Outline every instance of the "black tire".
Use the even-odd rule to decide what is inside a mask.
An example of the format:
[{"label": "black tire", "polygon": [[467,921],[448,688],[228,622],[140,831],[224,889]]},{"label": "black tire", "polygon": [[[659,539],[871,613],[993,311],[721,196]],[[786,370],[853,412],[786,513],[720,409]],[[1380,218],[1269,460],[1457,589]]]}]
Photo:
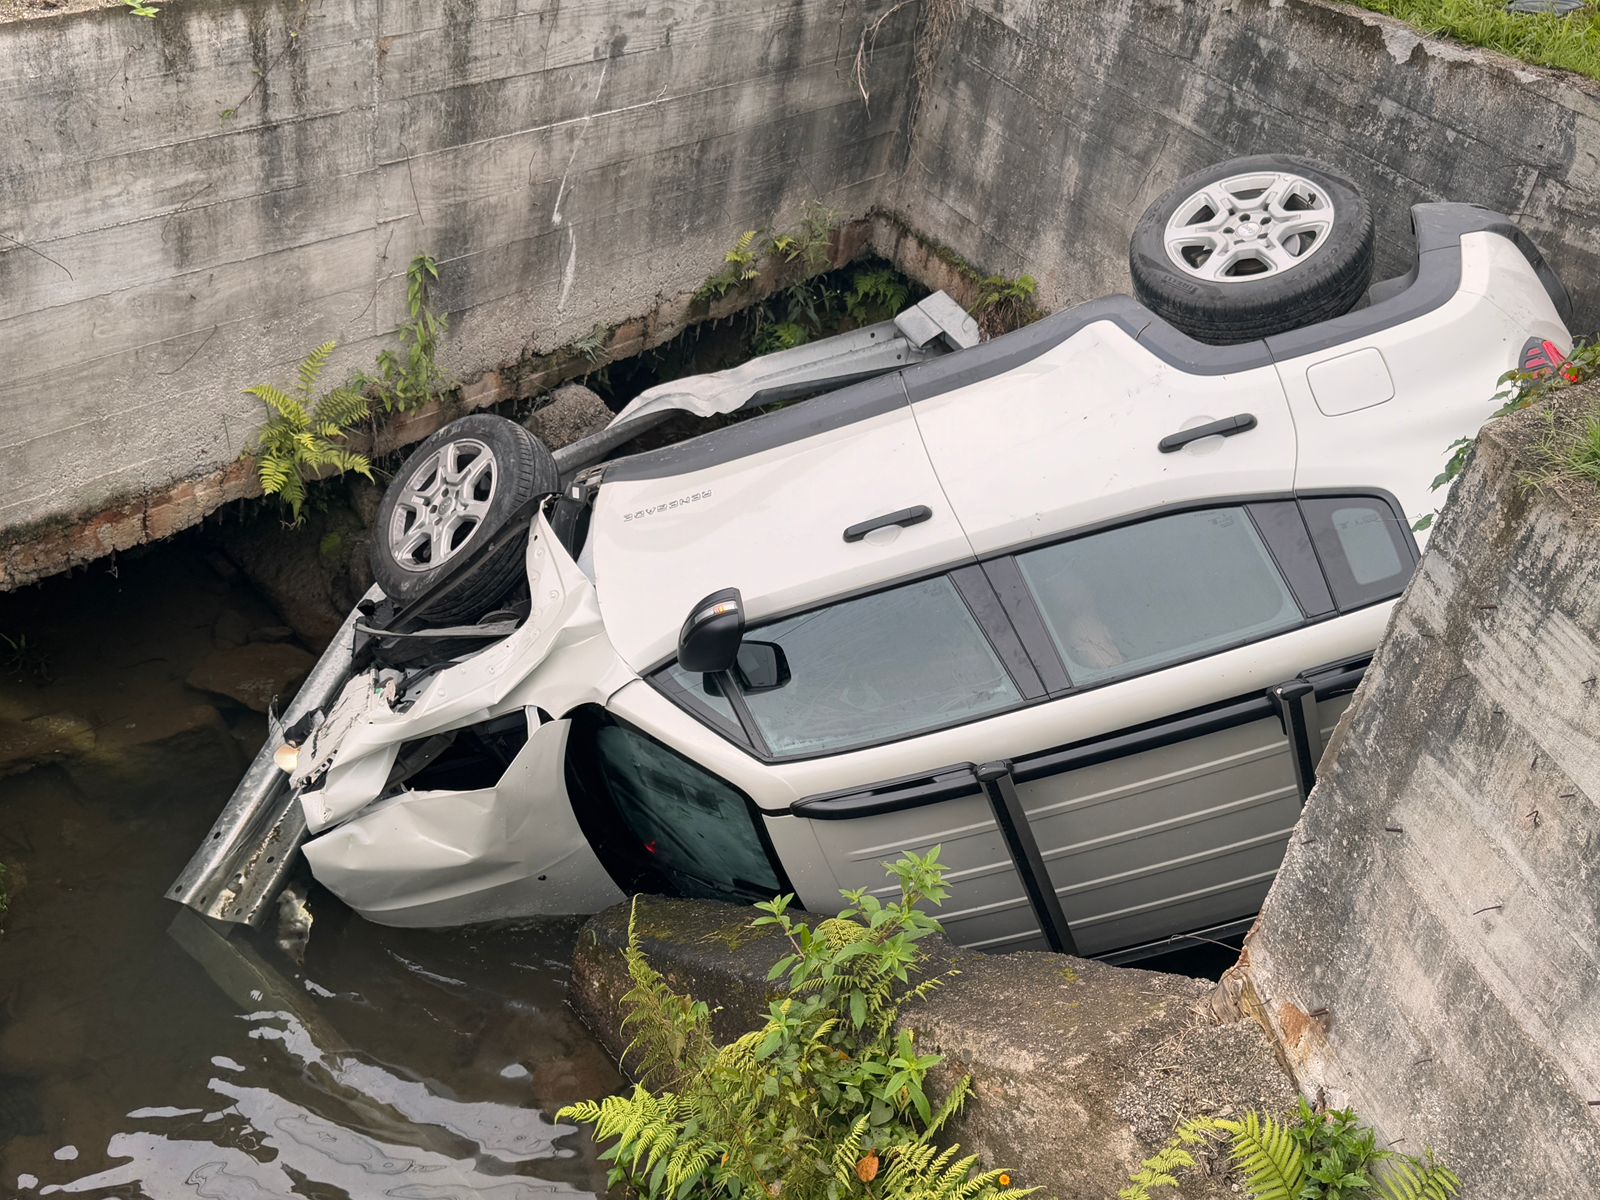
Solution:
[{"label": "black tire", "polygon": [[[1180,330],[1198,340],[1215,344],[1231,344],[1258,339],[1327,320],[1350,310],[1368,289],[1373,266],[1374,234],[1370,205],[1351,181],[1312,159],[1281,155],[1255,155],[1214,165],[1180,180],[1149,207],[1136,226],[1130,245],[1130,269],[1137,299]],[[1237,176],[1271,171],[1298,175],[1320,189],[1333,208],[1332,224],[1326,234],[1309,240],[1304,259],[1256,280],[1249,278],[1250,258],[1239,263],[1232,282],[1207,281],[1180,268],[1167,251],[1167,224],[1184,204],[1202,189]]]},{"label": "black tire", "polygon": [[[380,504],[371,542],[373,577],[386,596],[402,605],[413,601],[460,568],[471,556],[470,551],[503,527],[508,518],[532,498],[559,490],[559,473],[549,449],[522,427],[497,415],[477,414],[457,419],[422,442],[395,475]],[[494,607],[524,571],[525,542],[518,538],[478,568],[470,582],[426,612],[439,622],[470,622]],[[472,470],[488,451],[489,463]],[[441,482],[439,465],[449,463]],[[433,509],[424,493],[432,493]]]}]

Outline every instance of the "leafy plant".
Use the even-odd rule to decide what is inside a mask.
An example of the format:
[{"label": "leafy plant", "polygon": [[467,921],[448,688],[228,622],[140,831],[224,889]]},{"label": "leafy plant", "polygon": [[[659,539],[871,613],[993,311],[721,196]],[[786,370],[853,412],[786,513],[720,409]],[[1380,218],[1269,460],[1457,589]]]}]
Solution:
[{"label": "leafy plant", "polygon": [[1033,298],[1037,290],[1037,281],[1027,274],[1014,278],[998,275],[989,275],[978,280],[972,312],[985,332],[991,335],[1021,327],[1037,319],[1040,314]]},{"label": "leafy plant", "polygon": [[383,350],[377,356],[378,377],[363,377],[358,384],[370,385],[386,412],[407,411],[429,402],[453,386],[437,365],[436,358],[439,342],[448,327],[448,317],[435,311],[430,302],[432,286],[439,278],[437,263],[428,253],[414,257],[407,269],[408,293],[408,317],[397,330],[401,343],[401,351]]},{"label": "leafy plant", "polygon": [[963,1079],[938,1103],[928,1093],[928,1075],[942,1057],[919,1052],[913,1031],[895,1026],[904,1006],[939,986],[940,976],[910,984],[924,956],[915,944],[940,927],[919,905],[940,903],[948,893],[937,847],[924,857],[910,854],[887,868],[900,885],[899,897],[885,904],[862,888],[841,893],[848,906],[836,917],[809,927],[790,916],[791,895],[761,904],[752,928],[776,927],[791,951],[775,961],[767,978],[784,982],[786,995],[771,1002],[765,1023],[724,1046],[715,1043],[706,1004],[673,991],[639,950],[636,903],[625,954],[632,987],[622,1001],[632,1039],[623,1059],[633,1061],[640,1081],[630,1094],[577,1103],[557,1114],[590,1125],[610,1166],[610,1186],[627,1185],[646,1200],[711,1196],[830,1200],[867,1196],[909,1200],[1018,1200],[1034,1189],[1015,1188],[1007,1172],[980,1169],[976,1155],[958,1157],[958,1147],[937,1148],[933,1140],[970,1094],[970,1079]]},{"label": "leafy plant", "polygon": [[[1492,420],[1527,407],[1543,396],[1593,377],[1600,368],[1600,347],[1591,339],[1578,339],[1570,356],[1558,365],[1529,369],[1517,368],[1506,372],[1497,379],[1497,390],[1489,401],[1498,405],[1487,420]],[[1452,484],[1464,470],[1476,445],[1478,433],[1456,439],[1446,447],[1448,457],[1444,468],[1431,483],[1431,490],[1438,490]],[[1435,510],[1413,523],[1413,531],[1421,532],[1431,527],[1439,512]]]},{"label": "leafy plant", "polygon": [[159,9],[141,0],[119,0],[119,2],[130,15],[148,18],[154,18],[158,15]]},{"label": "leafy plant", "polygon": [[1119,1200],[1149,1200],[1159,1188],[1177,1189],[1180,1173],[1196,1166],[1193,1150],[1219,1139],[1228,1143],[1230,1156],[1252,1200],[1347,1200],[1371,1196],[1383,1200],[1448,1200],[1460,1190],[1460,1179],[1428,1153],[1419,1158],[1377,1149],[1374,1131],[1362,1125],[1349,1109],[1317,1114],[1302,1098],[1296,1120],[1286,1123],[1252,1110],[1239,1120],[1200,1117],[1182,1123],[1169,1143],[1141,1165],[1118,1195]]},{"label": "leafy plant", "polygon": [[28,637],[24,631],[12,636],[0,633],[0,673],[18,680],[30,679],[37,683],[49,683],[51,676],[49,659]]},{"label": "leafy plant", "polygon": [[846,310],[852,319],[861,324],[867,324],[887,319],[900,311],[906,306],[910,293],[904,277],[891,268],[858,272],[853,280],[851,290],[845,299]]},{"label": "leafy plant", "polygon": [[812,340],[812,332],[803,325],[795,321],[786,320],[766,324],[752,342],[752,352],[761,355],[798,347]]},{"label": "leafy plant", "polygon": [[725,253],[723,266],[718,272],[707,279],[696,292],[696,298],[702,300],[715,300],[723,297],[757,278],[760,273],[758,264],[762,254],[756,243],[761,231],[752,229],[744,232],[732,248]]},{"label": "leafy plant", "polygon": [[609,360],[608,344],[612,328],[598,322],[589,333],[571,343],[571,350],[584,358],[593,366]]},{"label": "leafy plant", "polygon": [[317,388],[323,370],[337,343],[330,341],[312,351],[301,363],[293,392],[267,383],[244,390],[266,404],[270,416],[249,456],[254,457],[265,494],[277,496],[290,510],[293,524],[299,524],[306,495],[303,472],[331,467],[340,472],[353,471],[372,480],[371,464],[365,455],[352,452],[341,444],[351,429],[370,417],[369,401],[351,386],[340,386],[318,397]]},{"label": "leafy plant", "polygon": [[810,201],[799,226],[795,231],[775,235],[770,241],[769,248],[771,254],[785,263],[801,263],[808,271],[815,272],[827,267],[832,260],[833,237],[839,223],[839,214],[817,201]]}]

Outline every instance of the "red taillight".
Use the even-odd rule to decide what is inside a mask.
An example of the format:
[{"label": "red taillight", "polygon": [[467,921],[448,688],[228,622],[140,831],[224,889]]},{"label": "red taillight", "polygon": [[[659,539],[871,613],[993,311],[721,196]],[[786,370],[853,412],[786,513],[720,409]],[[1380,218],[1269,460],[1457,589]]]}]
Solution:
[{"label": "red taillight", "polygon": [[[1546,376],[1558,369],[1566,367],[1569,356],[1552,341],[1530,338],[1524,346],[1521,358],[1521,370],[1541,377]],[[1562,375],[1570,382],[1578,382],[1578,376],[1575,368],[1562,369]]]}]

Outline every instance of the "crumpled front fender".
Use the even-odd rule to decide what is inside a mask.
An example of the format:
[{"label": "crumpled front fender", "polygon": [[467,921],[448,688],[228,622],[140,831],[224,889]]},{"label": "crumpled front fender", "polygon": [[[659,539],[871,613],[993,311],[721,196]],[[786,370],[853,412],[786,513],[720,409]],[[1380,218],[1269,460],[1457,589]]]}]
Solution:
[{"label": "crumpled front fender", "polygon": [[401,744],[486,720],[522,708],[537,708],[558,717],[585,703],[603,703],[618,689],[636,678],[607,639],[593,584],[563,548],[542,513],[535,519],[525,561],[534,606],[527,621],[508,637],[435,674],[391,703],[383,698],[371,672],[352,680],[322,727],[338,742],[330,748],[320,736],[312,746],[312,771],[319,760],[328,763],[322,785],[301,795],[310,832],[320,833],[353,815],[378,798]]},{"label": "crumpled front fender", "polygon": [[381,924],[418,927],[449,926],[510,917],[590,913],[623,899],[594,854],[575,819],[564,781],[564,764],[570,721],[558,720],[539,725],[537,715],[529,711],[530,736],[494,787],[468,791],[401,792],[306,844],[303,850],[316,878],[366,918]]}]

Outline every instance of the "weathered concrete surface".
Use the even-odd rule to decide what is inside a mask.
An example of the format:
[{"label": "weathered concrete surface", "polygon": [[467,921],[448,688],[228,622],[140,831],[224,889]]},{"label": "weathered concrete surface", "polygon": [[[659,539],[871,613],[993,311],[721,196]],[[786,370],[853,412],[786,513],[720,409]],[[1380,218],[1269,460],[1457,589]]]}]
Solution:
[{"label": "weathered concrete surface", "polygon": [[[1552,436],[1548,413],[1532,410],[1491,425],[1452,499],[1361,689],[1328,750],[1322,775],[1247,949],[1244,973],[1304,1089],[1356,1108],[1409,1151],[1431,1144],[1460,1172],[1472,1197],[1564,1200],[1593,1195],[1600,1149],[1600,793],[1600,552],[1600,496],[1592,483],[1573,489],[1575,500],[1522,487],[1539,443]],[[1600,386],[1567,392],[1561,412],[1600,405]]]},{"label": "weathered concrete surface", "polygon": [[[1201,1113],[1222,1115],[1253,1107],[1281,1112],[1293,1104],[1293,1092],[1261,1028],[1248,1021],[1217,1025],[1204,1003],[1211,984],[1040,952],[992,956],[955,949],[938,938],[922,944],[931,949],[930,971],[959,971],[925,1001],[908,1006],[902,1021],[917,1030],[919,1048],[947,1056],[934,1083],[945,1087],[961,1074],[972,1074],[976,1094],[950,1128],[950,1138],[1060,1200],[1104,1200],[1115,1193],[1138,1162],[1167,1139],[1178,1120]],[[638,924],[649,960],[679,990],[722,1007],[713,1017],[718,1036],[728,1040],[758,1024],[773,993],[765,972],[785,947],[773,932],[748,929],[751,910],[722,904],[641,898]],[[612,1054],[619,1057],[630,1039],[620,1031],[620,998],[629,986],[623,960],[628,914],[625,904],[591,919],[579,936],[572,976],[571,1003]],[[1201,1174],[1182,1194],[1196,1197],[1228,1194],[1219,1180]]]},{"label": "weathered concrete surface", "polygon": [[986,269],[1038,277],[1041,301],[1049,309],[1128,288],[1127,238],[1144,207],[1178,178],[1220,158],[1270,151],[1314,154],[1352,175],[1374,201],[1381,275],[1402,273],[1411,263],[1408,206],[1430,199],[1472,200],[1515,216],[1559,269],[1573,292],[1580,332],[1600,326],[1600,254],[1592,235],[1600,210],[1600,85],[1419,34],[1414,28],[1372,13],[1316,0],[1113,0],[1109,3],[1014,3],[1009,0],[967,0],[920,96],[905,172],[881,202],[919,231]]},{"label": "weathered concrete surface", "polygon": [[[673,3],[631,8],[612,0],[210,0],[168,5],[154,22],[104,8],[0,26],[0,283],[0,347],[8,350],[0,417],[0,590],[167,535],[260,488],[238,457],[263,417],[243,387],[288,376],[305,351],[330,337],[342,342],[333,373],[369,363],[404,314],[406,262],[421,249],[437,255],[444,273],[438,300],[455,318],[444,352],[466,410],[538,395],[586,368],[562,347],[603,327],[613,359],[656,345],[706,313],[691,296],[743,228],[788,224],[814,198],[855,219],[877,210],[872,242],[924,282],[971,300],[973,271],[1034,274],[1047,309],[1127,288],[1126,239],[1142,208],[1176,177],[1223,156],[1276,149],[1320,155],[1364,183],[1377,206],[1381,272],[1408,266],[1407,206],[1421,199],[1473,199],[1518,216],[1574,288],[1579,329],[1600,326],[1600,253],[1590,236],[1600,213],[1600,86],[1430,38],[1387,18],[1317,0],[1167,0],[1040,4],[963,0],[927,79],[912,73],[913,5],[878,30],[865,106],[849,69],[860,32],[893,7],[892,0]],[[372,449],[404,447],[453,415],[437,406],[385,424]],[[860,246],[864,223],[835,245],[837,262]]]},{"label": "weathered concrete surface", "polygon": [[[441,263],[438,304],[454,315],[444,366],[466,382],[610,325],[618,352],[689,320],[691,295],[742,229],[790,221],[814,198],[851,217],[867,211],[899,137],[895,105],[862,106],[844,66],[859,30],[889,2],[715,0],[642,6],[509,0],[210,0],[165,6],[156,21],[104,9],[0,26],[0,345],[8,351],[0,399],[0,529],[33,541],[0,555],[0,588],[167,533],[251,488],[248,471],[225,470],[250,443],[263,411],[241,388],[287,377],[308,349],[330,338],[342,342],[333,375],[368,363],[404,315],[406,263],[425,249]],[[884,70],[897,72],[914,12],[887,22],[879,47]],[[40,523],[93,516],[93,526],[61,544]],[[508,381],[494,375],[463,398],[469,406],[505,396]]]}]

